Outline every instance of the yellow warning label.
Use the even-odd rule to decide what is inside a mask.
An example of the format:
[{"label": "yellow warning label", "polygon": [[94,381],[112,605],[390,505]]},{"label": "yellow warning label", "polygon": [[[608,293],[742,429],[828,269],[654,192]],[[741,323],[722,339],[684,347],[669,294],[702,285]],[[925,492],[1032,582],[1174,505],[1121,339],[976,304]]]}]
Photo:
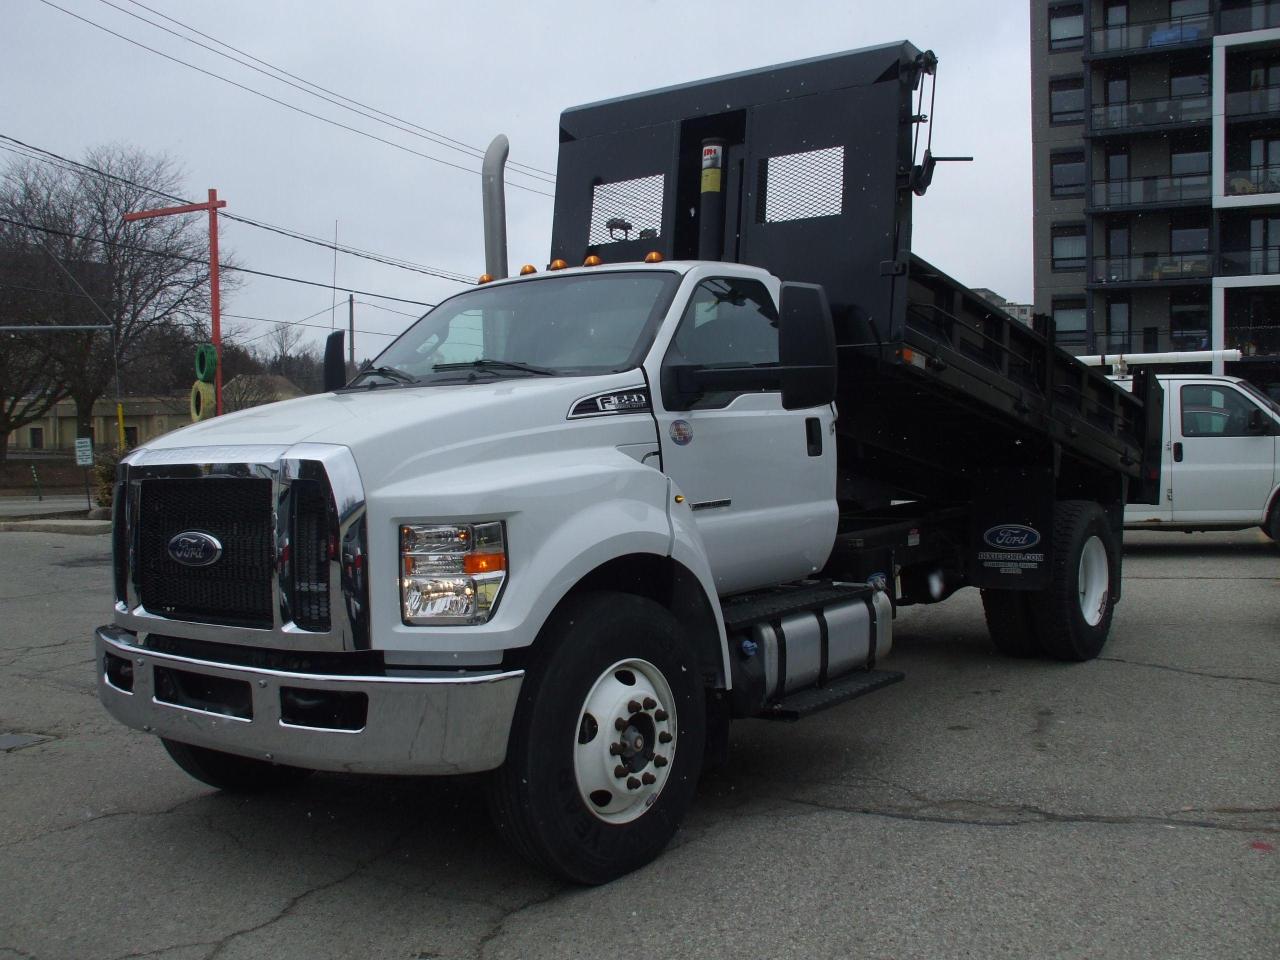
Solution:
[{"label": "yellow warning label", "polygon": [[718,168],[703,168],[701,178],[701,192],[720,192],[722,188],[721,183],[721,170]]}]

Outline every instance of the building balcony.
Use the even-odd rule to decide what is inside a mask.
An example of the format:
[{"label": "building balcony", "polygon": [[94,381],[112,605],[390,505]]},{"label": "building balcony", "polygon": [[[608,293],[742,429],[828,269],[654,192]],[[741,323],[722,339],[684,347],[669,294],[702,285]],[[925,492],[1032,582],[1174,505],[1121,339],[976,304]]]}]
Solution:
[{"label": "building balcony", "polygon": [[1174,96],[1096,105],[1091,108],[1089,134],[1104,134],[1125,132],[1143,128],[1152,128],[1206,122],[1211,118],[1212,102],[1210,94],[1201,94]]},{"label": "building balcony", "polygon": [[1211,181],[1209,173],[1173,176],[1156,176],[1095,182],[1091,185],[1090,206],[1095,209],[1108,209],[1163,206],[1189,204],[1196,202],[1208,203],[1211,196]]},{"label": "building balcony", "polygon": [[1122,257],[1094,257],[1090,283],[1097,284],[1152,282],[1168,282],[1188,280],[1203,280],[1212,277],[1213,257],[1207,252],[1189,253],[1152,253]]},{"label": "building balcony", "polygon": [[1280,323],[1239,326],[1228,323],[1224,331],[1224,343],[1227,349],[1239,349],[1244,357],[1272,356],[1280,355]]},{"label": "building balcony", "polygon": [[1208,14],[1195,15],[1131,23],[1119,26],[1106,26],[1095,28],[1091,31],[1089,54],[1104,54],[1136,53],[1146,51],[1161,52],[1171,47],[1209,41],[1213,34],[1212,16]]},{"label": "building balcony", "polygon": [[1280,85],[1271,85],[1243,91],[1228,92],[1224,100],[1227,118],[1265,117],[1280,114]]},{"label": "building balcony", "polygon": [[1240,196],[1280,192],[1280,166],[1260,166],[1228,171],[1226,175],[1225,193],[1229,196]]},{"label": "building balcony", "polygon": [[1280,27],[1280,3],[1275,0],[1265,0],[1258,2],[1230,3],[1229,0],[1222,7],[1219,33],[1228,34],[1246,32],[1254,30]]},{"label": "building balcony", "polygon": [[1219,274],[1225,276],[1280,275],[1280,248],[1273,247],[1232,250],[1224,250],[1219,255]]}]

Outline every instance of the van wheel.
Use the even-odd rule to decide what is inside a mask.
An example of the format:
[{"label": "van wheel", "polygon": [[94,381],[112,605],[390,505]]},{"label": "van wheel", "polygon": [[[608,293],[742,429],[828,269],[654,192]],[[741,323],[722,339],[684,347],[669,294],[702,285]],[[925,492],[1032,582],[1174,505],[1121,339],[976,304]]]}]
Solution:
[{"label": "van wheel", "polygon": [[988,589],[981,589],[981,596],[989,634],[997,650],[1005,656],[1016,658],[1031,658],[1043,655],[1044,651],[1037,635],[1031,609],[1032,593],[1024,591]]},{"label": "van wheel", "polygon": [[1030,605],[1036,629],[1046,654],[1064,661],[1083,661],[1095,658],[1101,651],[1107,639],[1114,609],[1119,566],[1114,536],[1099,505],[1090,501],[1060,501],[1055,508],[1052,546],[1051,583],[1035,596]]},{"label": "van wheel", "polygon": [[311,775],[314,771],[236,755],[162,738],[162,744],[176,764],[193,778],[225,792],[240,793],[259,793],[286,788],[297,784]]},{"label": "van wheel", "polygon": [[1276,501],[1272,506],[1270,510],[1266,521],[1262,528],[1265,534],[1274,541],[1280,542],[1280,496],[1277,496]]},{"label": "van wheel", "polygon": [[633,595],[601,592],[582,596],[558,613],[534,652],[521,691],[504,766],[490,775],[490,807],[497,827],[523,856],[560,877],[583,884],[602,884],[650,862],[667,845],[690,805],[702,765],[705,737],[704,693],[696,658],[677,621],[658,603]]}]

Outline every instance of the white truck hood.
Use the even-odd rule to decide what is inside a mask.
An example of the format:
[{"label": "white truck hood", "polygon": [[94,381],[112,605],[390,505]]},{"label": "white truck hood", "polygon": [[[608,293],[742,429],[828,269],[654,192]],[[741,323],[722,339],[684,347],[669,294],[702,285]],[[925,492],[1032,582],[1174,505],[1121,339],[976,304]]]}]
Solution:
[{"label": "white truck hood", "polygon": [[145,444],[151,450],[256,444],[285,446],[305,441],[343,445],[351,449],[366,480],[376,477],[387,483],[407,471],[420,472],[422,456],[432,456],[434,470],[483,457],[496,445],[503,454],[511,455],[513,446],[548,449],[562,444],[545,433],[564,435],[569,412],[578,400],[603,392],[643,385],[643,377],[639,370],[593,377],[517,377],[425,386],[386,386],[310,396],[257,407],[181,428]]}]

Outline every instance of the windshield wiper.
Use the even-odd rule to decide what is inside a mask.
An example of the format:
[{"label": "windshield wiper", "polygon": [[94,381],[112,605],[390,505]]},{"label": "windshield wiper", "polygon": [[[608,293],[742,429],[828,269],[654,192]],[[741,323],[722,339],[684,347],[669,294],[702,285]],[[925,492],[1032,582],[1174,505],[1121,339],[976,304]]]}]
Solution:
[{"label": "windshield wiper", "polygon": [[356,379],[370,375],[377,375],[400,383],[413,384],[417,382],[416,378],[395,367],[389,366],[380,366],[368,368],[359,372]]},{"label": "windshield wiper", "polygon": [[472,361],[435,364],[432,371],[441,371],[471,369],[489,369],[494,370],[503,369],[516,370],[542,376],[550,376],[556,374],[553,370],[520,362],[488,358],[482,358]]}]

